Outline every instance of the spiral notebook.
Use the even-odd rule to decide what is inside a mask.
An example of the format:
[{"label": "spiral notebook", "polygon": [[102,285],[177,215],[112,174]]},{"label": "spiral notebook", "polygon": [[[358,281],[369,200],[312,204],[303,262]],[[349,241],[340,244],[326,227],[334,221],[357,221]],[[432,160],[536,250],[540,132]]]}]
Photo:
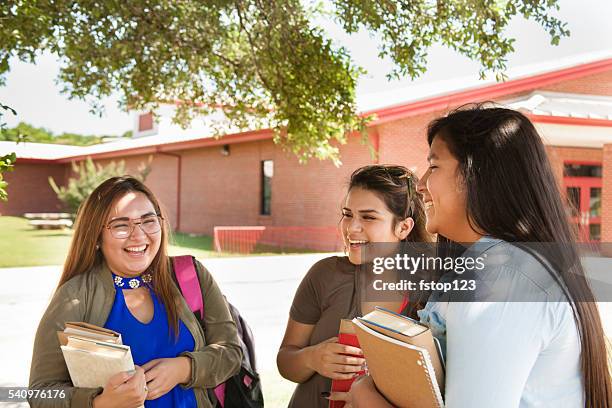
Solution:
[{"label": "spiral notebook", "polygon": [[[433,338],[428,328],[412,320],[406,322],[405,317],[386,310],[377,308],[373,313],[360,318],[353,319],[354,329],[365,357],[368,370],[378,389],[390,403],[399,408],[443,408],[444,367]],[[381,320],[387,323],[381,325]],[[395,324],[390,324],[395,319]]]}]

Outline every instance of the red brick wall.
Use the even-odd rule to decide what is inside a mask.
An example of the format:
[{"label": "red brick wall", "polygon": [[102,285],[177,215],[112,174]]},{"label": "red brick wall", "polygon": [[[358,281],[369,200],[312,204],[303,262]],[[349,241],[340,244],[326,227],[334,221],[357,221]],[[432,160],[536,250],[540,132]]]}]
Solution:
[{"label": "red brick wall", "polygon": [[[342,166],[337,168],[329,161],[324,162],[313,159],[306,164],[300,164],[295,156],[273,145],[272,140],[231,145],[230,156],[221,156],[218,147],[192,150],[183,152],[183,167],[185,173],[192,176],[183,178],[183,198],[181,231],[211,234],[214,226],[254,225],[287,226],[325,226],[336,225],[339,220],[341,204],[345,194],[349,175],[355,168],[372,162],[367,147],[359,143],[358,138],[352,138],[349,143],[341,147]],[[274,175],[272,181],[272,207],[270,216],[260,215],[261,160],[274,160]]]},{"label": "red brick wall", "polygon": [[361,144],[359,137],[350,137],[348,143],[340,147],[342,165],[338,168],[329,161],[310,160],[307,164],[300,165],[295,157],[286,152],[276,157],[279,164],[279,176],[276,181],[277,191],[277,201],[273,203],[273,211],[276,211],[275,225],[330,226],[339,223],[342,204],[345,197],[351,173],[357,168],[374,162],[367,145]]},{"label": "red brick wall", "polygon": [[561,82],[540,88],[541,90],[548,91],[585,94],[612,96],[612,71],[608,71],[603,73],[587,76],[573,80]]},{"label": "red brick wall", "polygon": [[[156,154],[151,156],[147,155],[132,156],[110,160],[100,160],[95,162],[106,167],[111,161],[119,162],[122,161],[125,163],[126,173],[132,175],[137,175],[139,166],[148,163],[152,156],[151,171],[144,183],[155,195],[165,210],[171,226],[175,229],[177,222],[177,187],[178,158],[176,157],[164,154]],[[187,175],[184,172],[183,177]]]},{"label": "red brick wall", "polygon": [[26,212],[54,212],[63,211],[62,205],[49,184],[48,178],[52,176],[58,185],[63,185],[65,181],[66,170],[66,166],[62,164],[29,163],[17,162],[13,172],[3,173],[4,178],[9,184],[7,191],[10,199],[6,202],[0,201],[0,215],[22,216]]},{"label": "red brick wall", "polygon": [[229,156],[222,156],[219,147],[200,149],[195,149],[182,152],[183,160],[182,200],[181,213],[181,231],[188,232],[212,234],[213,225],[258,225],[253,221],[258,207],[257,194],[258,190],[259,170],[258,163],[259,151],[257,143],[249,143],[244,145],[231,145]]},{"label": "red brick wall", "polygon": [[607,243],[612,243],[612,144],[605,144],[603,151],[603,161],[602,194],[602,216],[601,220],[602,222],[602,230],[601,241]]},{"label": "red brick wall", "polygon": [[429,148],[426,138],[427,126],[430,121],[442,114],[441,112],[422,115],[387,123],[378,126],[380,153],[380,163],[402,165],[415,171],[417,176],[421,176],[427,168],[427,156]]},{"label": "red brick wall", "polygon": [[591,148],[565,147],[557,146],[547,146],[547,152],[551,161],[552,166],[558,181],[562,183],[563,177],[563,168],[564,162],[570,161],[601,162],[603,158],[603,149]]}]

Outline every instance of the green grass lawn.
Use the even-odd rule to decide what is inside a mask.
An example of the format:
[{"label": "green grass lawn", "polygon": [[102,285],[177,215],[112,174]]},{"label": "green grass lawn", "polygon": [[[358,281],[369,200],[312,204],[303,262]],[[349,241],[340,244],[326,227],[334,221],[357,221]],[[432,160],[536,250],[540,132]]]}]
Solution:
[{"label": "green grass lawn", "polygon": [[[0,267],[38,266],[45,265],[59,265],[63,264],[67,253],[72,235],[72,230],[38,230],[30,226],[27,219],[18,217],[0,216]],[[190,254],[200,258],[208,258],[224,256],[236,256],[241,254],[218,253],[214,251],[212,236],[196,236],[180,233],[172,233],[171,238],[171,244],[169,250],[169,255],[177,255]],[[252,255],[276,255],[282,252],[273,247],[258,245]],[[282,253],[306,253],[311,251],[300,249],[284,249]]]},{"label": "green grass lawn", "polygon": [[27,219],[23,218],[4,216],[0,216],[0,267],[55,265],[63,264],[68,250],[72,233],[71,230],[37,230],[30,226]]}]

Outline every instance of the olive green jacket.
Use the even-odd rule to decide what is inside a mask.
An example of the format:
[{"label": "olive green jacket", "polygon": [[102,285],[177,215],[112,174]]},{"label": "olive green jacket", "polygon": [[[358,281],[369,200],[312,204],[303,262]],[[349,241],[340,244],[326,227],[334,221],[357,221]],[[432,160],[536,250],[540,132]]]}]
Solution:
[{"label": "olive green jacket", "polygon": [[[102,388],[87,388],[73,387],[60,347],[56,332],[64,329],[64,324],[69,321],[86,322],[103,327],[110,313],[115,297],[115,289],[110,271],[104,263],[83,274],[73,277],[56,291],[40,322],[35,338],[29,384],[29,389],[52,390],[64,389],[65,398],[45,399],[39,398],[29,400],[31,407],[91,407],[93,399],[102,392]],[[221,292],[211,275],[198,261],[197,268],[202,291],[205,311],[204,328],[200,324],[181,295],[177,286],[173,284],[172,289],[180,300],[178,310],[179,317],[193,336],[195,343],[194,351],[182,353],[192,359],[192,369],[191,380],[185,387],[194,389],[199,408],[213,407],[206,393],[206,388],[212,388],[238,372],[241,364],[242,353],[237,335],[237,329]]]}]

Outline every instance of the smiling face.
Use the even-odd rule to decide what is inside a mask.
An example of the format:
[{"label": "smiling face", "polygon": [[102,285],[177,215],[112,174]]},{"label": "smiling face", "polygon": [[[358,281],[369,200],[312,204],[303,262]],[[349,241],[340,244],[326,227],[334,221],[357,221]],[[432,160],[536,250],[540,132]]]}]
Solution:
[{"label": "smiling face", "polygon": [[407,237],[415,224],[411,217],[397,223],[394,214],[390,212],[384,202],[375,192],[361,188],[355,187],[348,192],[342,211],[341,229],[344,243],[348,251],[348,256],[351,263],[360,265],[364,260],[362,256],[362,249],[370,243],[389,243],[398,242]]},{"label": "smiling face", "polygon": [[472,230],[468,220],[466,202],[466,190],[459,171],[459,162],[452,154],[443,138],[436,136],[432,142],[428,158],[429,166],[427,171],[421,178],[417,187],[417,192],[422,195],[427,218],[426,225],[427,231],[433,234],[439,234],[455,242],[475,242],[481,235]]},{"label": "smiling face", "polygon": [[[103,229],[100,247],[106,262],[111,271],[117,275],[125,277],[138,276],[147,270],[160,248],[162,234],[161,230],[155,233],[149,234],[144,233],[140,227],[135,225],[130,236],[123,238],[115,238],[108,227]],[[129,192],[115,201],[106,221],[106,225],[125,227],[130,224],[129,220],[139,219],[156,214],[154,206],[144,193],[136,192]]]}]

